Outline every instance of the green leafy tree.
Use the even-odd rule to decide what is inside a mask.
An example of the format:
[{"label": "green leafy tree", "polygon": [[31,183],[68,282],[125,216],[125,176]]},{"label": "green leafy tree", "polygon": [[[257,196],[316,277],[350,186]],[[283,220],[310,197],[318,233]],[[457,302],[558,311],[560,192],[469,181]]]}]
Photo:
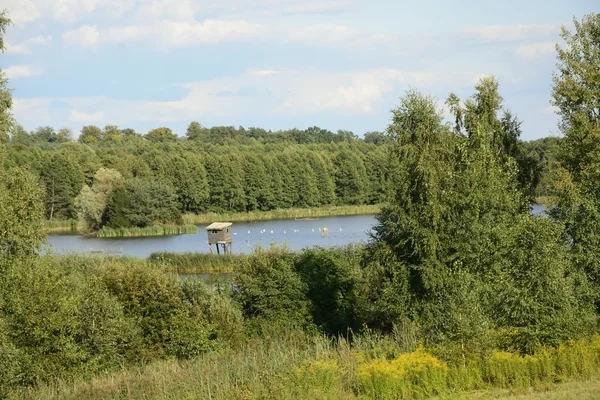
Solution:
[{"label": "green leafy tree", "polygon": [[[8,169],[4,167],[5,155],[5,145],[8,140],[8,133],[13,125],[13,121],[10,111],[12,104],[11,92],[7,87],[8,80],[0,69],[0,262],[6,257],[33,255],[39,250],[44,239],[44,235],[41,228],[43,219],[43,191],[33,173],[22,168],[16,167]],[[5,12],[0,12],[0,51],[4,51],[3,37],[6,29],[11,22],[6,16]]]},{"label": "green leafy tree", "polygon": [[121,143],[123,138],[122,136],[122,132],[117,125],[106,125],[103,130],[102,133],[102,141],[106,143]]},{"label": "green leafy tree", "polygon": [[102,142],[102,130],[96,126],[91,125],[87,126],[84,126],[81,130],[78,140],[80,143],[89,144],[96,144]]},{"label": "green leafy tree", "polygon": [[177,135],[173,133],[171,129],[166,127],[162,127],[150,130],[145,136],[146,139],[154,143],[161,142],[173,142],[177,140]]},{"label": "green leafy tree", "polygon": [[570,241],[574,268],[585,273],[592,284],[596,298],[596,307],[600,309],[600,237],[600,155],[600,89],[597,72],[600,67],[600,14],[592,14],[584,16],[581,21],[574,19],[574,32],[563,28],[561,36],[564,41],[564,47],[557,46],[557,71],[553,77],[552,104],[557,107],[560,118],[560,128],[564,136],[561,146],[564,160],[563,168],[558,170],[557,188],[560,195],[558,207],[553,210],[553,216],[566,225],[565,233]]},{"label": "green leafy tree", "polygon": [[76,218],[77,214],[74,203],[74,199],[81,190],[85,180],[84,173],[77,164],[58,153],[53,155],[45,164],[40,175],[46,189],[46,193],[44,199],[47,219],[52,219],[56,217],[68,219]]},{"label": "green leafy tree", "polygon": [[34,131],[32,136],[36,142],[41,143],[54,143],[58,141],[58,135],[52,127],[48,126],[39,127]]},{"label": "green leafy tree", "polygon": [[192,121],[188,126],[186,132],[186,138],[189,140],[200,140],[205,137],[207,129],[203,127],[200,123],[196,121]]},{"label": "green leafy tree", "polygon": [[363,160],[358,156],[352,152],[348,151],[342,151],[335,157],[333,161],[335,168],[335,189],[338,201],[342,204],[364,204],[367,193],[367,176]]},{"label": "green leafy tree", "polygon": [[80,222],[85,229],[92,230],[99,229],[101,226],[107,203],[112,191],[123,184],[123,178],[119,172],[111,169],[100,168],[95,175],[92,186],[84,185],[79,194],[76,198],[75,202],[78,212]]},{"label": "green leafy tree", "polygon": [[180,215],[177,204],[177,196],[169,186],[156,181],[150,181],[137,178],[133,178],[125,181],[123,186],[112,191],[107,203],[104,221],[106,226],[113,228],[126,227],[144,227],[151,226],[157,223],[180,223]]},{"label": "green leafy tree", "polygon": [[58,131],[57,136],[57,142],[62,143],[72,142],[73,140],[73,135],[72,131],[68,128],[62,128]]}]

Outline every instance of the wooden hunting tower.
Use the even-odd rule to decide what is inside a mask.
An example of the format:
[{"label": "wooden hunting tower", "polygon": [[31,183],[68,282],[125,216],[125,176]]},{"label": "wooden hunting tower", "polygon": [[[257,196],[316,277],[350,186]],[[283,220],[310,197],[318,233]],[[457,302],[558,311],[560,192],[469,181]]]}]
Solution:
[{"label": "wooden hunting tower", "polygon": [[231,227],[232,223],[226,222],[214,222],[205,228],[208,234],[208,242],[211,254],[214,254],[212,246],[213,244],[216,246],[217,254],[220,254],[220,246],[222,246],[223,254],[232,254],[232,238]]}]

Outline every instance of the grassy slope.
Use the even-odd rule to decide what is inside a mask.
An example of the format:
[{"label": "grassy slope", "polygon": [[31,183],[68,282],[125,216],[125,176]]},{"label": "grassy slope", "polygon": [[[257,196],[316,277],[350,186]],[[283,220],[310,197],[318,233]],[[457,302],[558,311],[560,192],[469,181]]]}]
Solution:
[{"label": "grassy slope", "polygon": [[491,399],[514,400],[592,400],[600,399],[600,376],[594,379],[586,381],[576,381],[533,388],[514,390],[500,389],[485,391],[480,391],[467,393],[460,395],[454,395],[451,397],[440,397],[435,399],[444,400],[448,399],[465,400],[483,400]]},{"label": "grassy slope", "polygon": [[[200,385],[207,386],[209,378],[203,377],[193,369],[187,368],[167,363],[161,363],[160,366],[153,366],[144,371],[140,370],[136,373],[126,373],[104,377],[98,377],[85,384],[80,383],[75,385],[62,385],[58,388],[45,387],[40,390],[31,391],[25,395],[21,394],[12,398],[39,399],[88,399],[92,400],[117,399],[145,399],[166,400],[206,398],[207,392],[203,390],[198,390]],[[429,398],[433,400],[485,400],[489,399],[506,400],[595,400],[600,398],[600,377],[585,381],[573,381],[523,389],[497,389],[458,393],[454,393],[439,397]],[[315,394],[318,397],[298,397],[298,399],[311,399],[324,398],[333,400],[356,399],[367,399],[363,396],[358,397],[352,392],[334,390],[326,394],[322,393]],[[251,391],[240,390],[238,399],[252,399]],[[290,393],[289,397],[282,397],[291,399],[296,398]],[[215,399],[224,398],[216,394]]]}]

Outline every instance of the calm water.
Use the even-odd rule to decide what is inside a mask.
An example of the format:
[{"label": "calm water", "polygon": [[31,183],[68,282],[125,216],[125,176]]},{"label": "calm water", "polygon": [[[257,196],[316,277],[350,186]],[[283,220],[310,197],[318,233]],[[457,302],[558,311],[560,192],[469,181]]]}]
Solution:
[{"label": "calm water", "polygon": [[[371,215],[354,216],[330,217],[314,220],[281,220],[234,223],[232,227],[234,253],[249,253],[257,245],[268,246],[272,243],[279,244],[286,244],[290,249],[295,250],[317,245],[327,247],[368,241],[368,232],[375,223],[375,216]],[[122,250],[124,255],[129,255],[147,258],[152,252],[209,252],[207,241],[207,234],[203,226],[199,226],[199,232],[195,234],[141,238],[107,238],[103,239],[73,235],[48,235],[49,248],[55,253],[84,252],[103,250]],[[319,229],[326,226],[329,232],[328,236],[321,236]]]},{"label": "calm water", "polygon": [[[317,220],[281,220],[234,223],[232,227],[234,253],[249,253],[256,245],[285,244],[292,250],[299,250],[303,248],[317,245],[327,247],[362,242],[366,242],[369,238],[368,233],[376,221],[374,215],[359,215],[321,218]],[[73,235],[48,235],[49,246],[45,249],[55,253],[86,252],[104,250],[122,250],[123,254],[145,258],[154,252],[209,252],[204,225],[199,227],[199,232],[195,234],[141,238],[109,238],[103,239]],[[540,214],[544,212],[545,206],[532,205],[532,214]],[[326,226],[329,231],[328,236],[321,236],[319,229]]]}]

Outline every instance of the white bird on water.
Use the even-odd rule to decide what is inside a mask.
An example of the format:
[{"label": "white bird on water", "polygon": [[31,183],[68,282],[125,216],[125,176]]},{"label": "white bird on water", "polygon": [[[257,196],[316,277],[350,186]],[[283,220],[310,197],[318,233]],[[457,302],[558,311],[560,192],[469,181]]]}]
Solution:
[{"label": "white bird on water", "polygon": [[286,231],[284,229],[283,233],[286,234]]},{"label": "white bird on water", "polygon": [[339,228],[340,232],[342,231],[342,228]]},{"label": "white bird on water", "polygon": [[271,230],[271,234],[273,234],[273,230]]}]

